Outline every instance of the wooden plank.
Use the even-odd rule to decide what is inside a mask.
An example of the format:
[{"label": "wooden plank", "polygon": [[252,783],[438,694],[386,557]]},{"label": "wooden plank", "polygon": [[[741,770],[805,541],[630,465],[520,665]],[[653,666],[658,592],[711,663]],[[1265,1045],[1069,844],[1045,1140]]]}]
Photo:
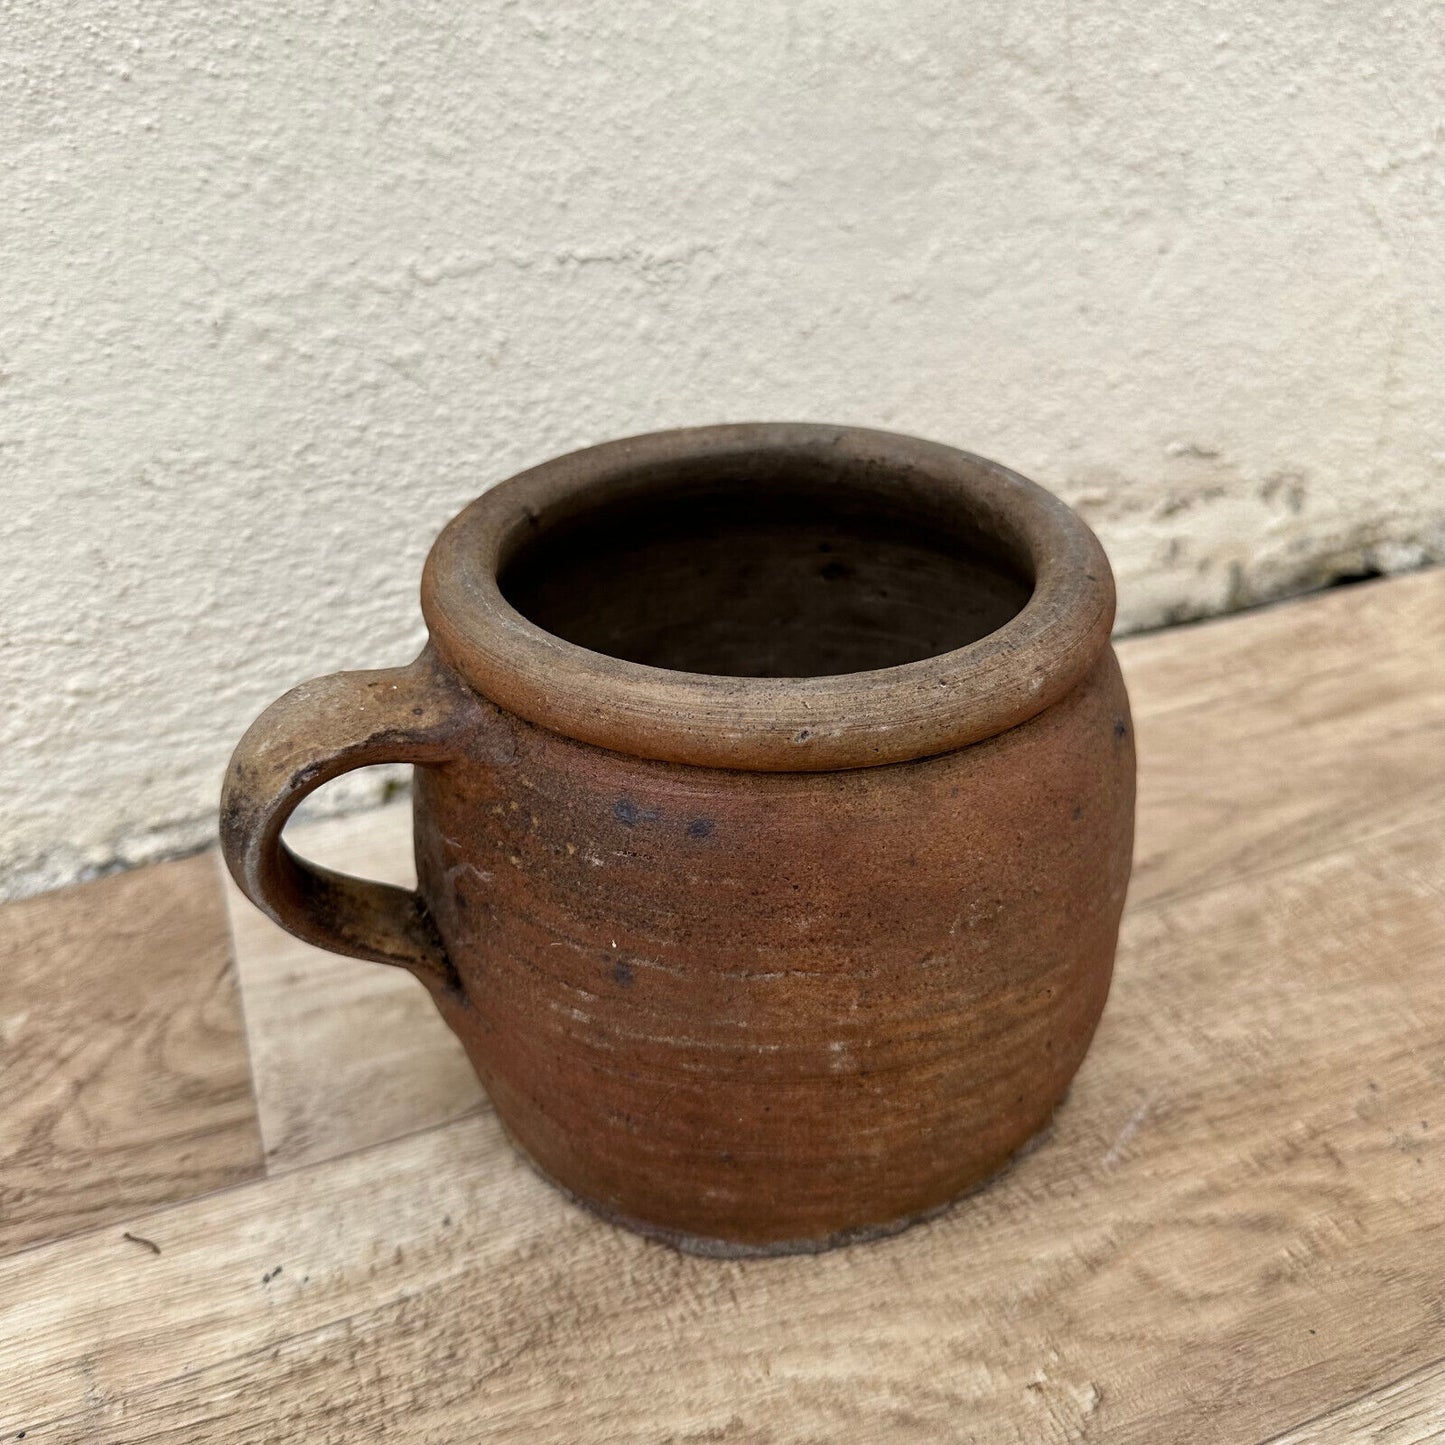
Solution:
[{"label": "wooden plank", "polygon": [[1354,587],[1232,619],[1121,642],[1119,651],[1133,702],[1140,767],[1137,845],[1130,899],[1134,906],[1305,859],[1425,818],[1445,816],[1445,568]]},{"label": "wooden plank", "polygon": [[[481,1103],[481,1088],[455,1036],[446,1028],[422,986],[401,970],[333,955],[298,941],[275,926],[243,897],[217,858],[225,889],[244,1004],[252,1068],[268,1171],[277,1172],[395,1138],[475,1111]],[[409,802],[354,817],[324,820],[289,830],[288,842],[305,855],[340,870],[414,887]]]},{"label": "wooden plank", "polygon": [[1266,1445],[1356,1445],[1366,1441],[1373,1445],[1424,1445],[1445,1440],[1445,1360],[1438,1360],[1358,1399],[1272,1438]]},{"label": "wooden plank", "polygon": [[1337,674],[1356,675],[1377,667],[1401,667],[1406,676],[1437,686],[1440,669],[1440,636],[1445,624],[1445,567],[1434,567],[1405,575],[1322,592],[1200,622],[1122,638],[1117,644],[1140,691],[1134,699],[1135,716],[1144,717],[1249,694],[1261,685],[1288,689],[1304,677]]},{"label": "wooden plank", "polygon": [[7,1251],[255,1177],[261,1170],[260,1149],[222,903],[210,858],[193,858],[112,877],[0,908],[0,1251]]},{"label": "wooden plank", "polygon": [[546,1188],[509,1154],[490,1113],[133,1221],[164,1253],[135,1252],[108,1230],[0,1261],[0,1358],[8,1367],[0,1425],[48,1441],[252,1440],[256,1438],[555,1441],[1065,1441],[1087,1436],[1117,1442],[1258,1440],[1438,1357],[1445,1268],[1445,1121],[1438,1117],[1445,1060],[1445,843],[1434,823],[1135,913],[1128,921],[1113,1003],[1050,1142],[943,1219],[888,1242],[813,1258],[739,1263],[687,1259],[596,1222]]}]

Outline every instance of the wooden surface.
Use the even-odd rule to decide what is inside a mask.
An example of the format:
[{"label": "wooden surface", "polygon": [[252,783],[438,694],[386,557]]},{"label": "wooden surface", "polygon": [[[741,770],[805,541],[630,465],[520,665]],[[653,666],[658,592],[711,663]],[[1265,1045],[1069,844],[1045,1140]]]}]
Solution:
[{"label": "wooden surface", "polygon": [[[479,1109],[482,1090],[457,1038],[442,1024],[429,998],[406,972],[385,966],[368,966],[316,949],[281,931],[243,897],[217,856],[214,867],[229,909],[239,974],[245,998],[252,1073],[267,1167],[271,1174],[393,1139]],[[409,802],[297,831],[299,845],[330,867],[407,887],[415,887]]]},{"label": "wooden surface", "polygon": [[[313,954],[230,898],[252,1089],[216,924],[227,896],[208,857],[0,909],[0,1432],[42,1441],[760,1442],[1388,1442],[1445,1439],[1445,600],[1445,572],[1432,571],[1123,643],[1141,758],[1139,859],[1112,998],[1093,1049],[1047,1143],[943,1218],[890,1241],[807,1259],[724,1263],[685,1258],[599,1223],[541,1183],[515,1158],[420,987],[392,971]],[[311,827],[301,846],[323,861],[404,877],[407,825],[395,812]]]},{"label": "wooden surface", "polygon": [[1381,1445],[1418,1445],[1445,1440],[1445,1364],[1436,1362],[1273,1438],[1267,1445],[1325,1445],[1342,1440]]},{"label": "wooden surface", "polygon": [[0,909],[0,1252],[126,1217],[138,1211],[262,1176],[262,1161],[225,914],[210,859],[193,858],[102,880]]}]

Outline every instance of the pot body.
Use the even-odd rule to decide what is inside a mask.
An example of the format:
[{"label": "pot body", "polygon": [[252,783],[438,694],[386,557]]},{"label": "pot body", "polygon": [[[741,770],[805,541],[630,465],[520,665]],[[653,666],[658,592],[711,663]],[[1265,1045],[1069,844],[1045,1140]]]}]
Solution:
[{"label": "pot body", "polygon": [[[996,463],[916,438],[852,428],[766,422],[653,434],[578,452],[509,479],[463,510],[432,547],[421,590],[432,643],[410,667],[318,678],[285,694],[254,723],[233,754],[222,798],[222,847],[241,889],[284,928],[323,948],[412,970],[462,1041],[511,1136],[546,1176],[604,1215],[683,1247],[720,1254],[807,1250],[888,1231],[936,1210],[996,1170],[1046,1124],[1084,1056],[1107,994],[1131,854],[1135,764],[1127,698],[1109,639],[1115,596],[1106,558],[1089,529],[1057,499]],[[337,875],[292,856],[281,835],[290,812],[318,785],[355,767],[394,760],[415,764],[417,891]]]},{"label": "pot body", "polygon": [[940,1207],[997,1169],[1046,1124],[1083,1058],[1106,999],[1131,856],[1135,756],[1127,700],[1113,652],[1106,650],[1081,685],[1035,718],[998,736],[934,758],[845,772],[753,773],[650,761],[575,742],[485,704],[457,760],[416,770],[416,846],[421,892],[461,979],[461,994],[439,998],[510,1134],[544,1174],[598,1212],[686,1247],[724,1253],[808,1249],[899,1226]]}]

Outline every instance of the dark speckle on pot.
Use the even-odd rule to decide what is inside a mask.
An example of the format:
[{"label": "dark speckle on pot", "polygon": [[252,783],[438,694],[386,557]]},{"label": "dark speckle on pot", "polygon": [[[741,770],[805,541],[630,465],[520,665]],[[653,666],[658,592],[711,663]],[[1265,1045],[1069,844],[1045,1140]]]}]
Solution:
[{"label": "dark speckle on pot", "polygon": [[627,827],[631,828],[640,823],[656,821],[660,815],[657,809],[639,807],[635,802],[627,798],[621,798],[615,804],[613,810],[614,816]]},{"label": "dark speckle on pot", "polygon": [[711,818],[703,817],[698,817],[691,820],[687,826],[687,834],[691,839],[701,840],[712,836],[715,830],[715,823]]},{"label": "dark speckle on pot", "polygon": [[631,987],[634,981],[634,974],[630,965],[621,959],[614,963],[611,972],[612,978],[618,985],[625,988]]}]

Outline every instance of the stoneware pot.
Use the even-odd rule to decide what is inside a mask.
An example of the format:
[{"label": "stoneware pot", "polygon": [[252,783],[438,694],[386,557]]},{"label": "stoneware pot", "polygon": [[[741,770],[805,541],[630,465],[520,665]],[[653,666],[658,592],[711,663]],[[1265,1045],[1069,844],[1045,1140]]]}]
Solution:
[{"label": "stoneware pot", "polygon": [[[249,729],[230,763],[221,813],[225,856],[243,891],[280,925],[316,946],[412,970],[463,1043],[512,1139],[544,1175],[604,1217],[690,1250],[720,1254],[801,1252],[891,1231],[935,1211],[998,1169],[1047,1124],[1082,1060],[1106,999],[1131,857],[1134,759],[1127,697],[1109,641],[1115,594],[1107,559],[1086,524],[1051,495],[1006,468],[948,447],[877,430],[760,423],[667,432],[601,445],[536,467],[491,489],[450,522],[430,552],[421,589],[431,643],[410,667],[323,677],[288,692]],[[293,856],[280,837],[289,813],[315,787],[358,765],[413,762],[417,892],[336,875]]]}]

